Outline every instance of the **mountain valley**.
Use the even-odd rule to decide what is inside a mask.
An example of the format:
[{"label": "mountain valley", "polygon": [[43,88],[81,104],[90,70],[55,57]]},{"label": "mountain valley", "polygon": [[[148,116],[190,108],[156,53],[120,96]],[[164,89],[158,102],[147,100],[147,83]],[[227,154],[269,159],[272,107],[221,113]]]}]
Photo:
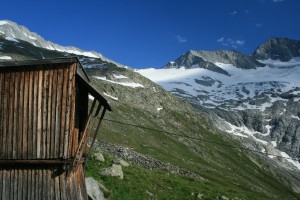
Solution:
[{"label": "mountain valley", "polygon": [[[63,47],[45,40],[40,36],[13,22],[5,20],[0,22],[0,62],[15,62],[25,60],[77,56],[90,77],[92,85],[108,99],[114,111],[107,114],[93,151],[105,153],[106,163],[99,163],[93,157],[88,161],[87,174],[107,186],[110,191],[108,199],[197,199],[199,195],[204,199],[259,199],[300,199],[299,151],[300,141],[300,110],[299,106],[300,94],[300,82],[298,76],[300,72],[300,51],[299,41],[285,39],[273,38],[262,45],[250,56],[234,51],[190,51],[160,69],[151,69],[135,70],[111,60],[98,53],[84,51],[74,47]],[[112,164],[113,157],[121,158],[129,162],[130,166],[124,170],[124,180],[119,180],[114,177],[102,177],[98,172],[101,167]]]}]

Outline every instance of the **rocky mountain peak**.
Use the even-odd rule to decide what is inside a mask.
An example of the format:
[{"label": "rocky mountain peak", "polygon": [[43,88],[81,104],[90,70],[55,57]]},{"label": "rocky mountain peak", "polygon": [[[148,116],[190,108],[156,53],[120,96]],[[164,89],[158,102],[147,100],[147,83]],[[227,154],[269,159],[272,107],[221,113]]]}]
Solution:
[{"label": "rocky mountain peak", "polygon": [[216,65],[216,63],[231,64],[237,68],[248,69],[254,69],[265,65],[258,62],[258,61],[237,51],[229,50],[206,51],[200,50],[202,51],[190,50],[181,56],[173,62],[169,62],[164,68],[178,68],[183,67],[188,69],[193,68],[203,68],[207,69],[211,71],[218,72],[226,75],[230,75],[226,71]]},{"label": "rocky mountain peak", "polygon": [[266,59],[279,60],[285,62],[289,61],[290,60],[294,57],[300,57],[300,41],[298,40],[294,40],[286,38],[271,38],[258,47],[252,55],[251,57],[258,60],[268,60]]},{"label": "rocky mountain peak", "polygon": [[42,37],[36,33],[32,32],[27,28],[25,26],[19,25],[17,23],[7,20],[1,20],[0,23],[0,36],[1,36],[7,39],[11,39],[12,38],[18,40],[22,40],[30,43],[37,47],[46,48],[44,49],[54,50],[62,52],[74,53],[80,55],[84,55],[90,57],[99,58],[104,57],[100,54],[93,51],[84,51],[78,48],[71,46],[69,46],[65,47],[51,42],[46,40]]}]

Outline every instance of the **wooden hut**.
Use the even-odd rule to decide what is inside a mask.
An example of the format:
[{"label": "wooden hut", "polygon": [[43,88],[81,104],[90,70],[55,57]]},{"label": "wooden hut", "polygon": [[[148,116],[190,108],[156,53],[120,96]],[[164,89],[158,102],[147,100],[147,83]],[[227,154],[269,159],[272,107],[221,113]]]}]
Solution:
[{"label": "wooden hut", "polygon": [[[90,127],[95,125],[98,129],[106,110],[112,110],[107,102],[89,83],[89,79],[78,59],[74,58],[65,58],[16,62],[0,63],[0,200],[21,199],[58,199],[65,200],[88,199],[85,183],[85,176],[84,161],[87,151],[87,143],[88,133],[94,129]],[[89,95],[94,96],[93,106],[88,107]]]}]

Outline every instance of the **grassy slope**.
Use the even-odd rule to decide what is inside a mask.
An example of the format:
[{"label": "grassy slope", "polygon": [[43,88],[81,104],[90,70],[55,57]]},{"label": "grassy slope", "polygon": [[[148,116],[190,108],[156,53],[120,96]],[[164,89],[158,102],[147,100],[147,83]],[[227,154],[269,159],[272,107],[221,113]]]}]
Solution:
[{"label": "grassy slope", "polygon": [[[244,199],[291,199],[297,196],[278,179],[268,172],[262,161],[257,158],[257,164],[251,161],[255,156],[243,151],[209,143],[203,141],[212,141],[217,143],[238,145],[228,137],[220,134],[215,130],[209,127],[209,121],[198,113],[195,113],[191,107],[170,95],[160,88],[147,80],[143,80],[146,89],[142,88],[130,89],[126,87],[101,81],[96,81],[94,78],[93,83],[100,91],[119,97],[118,101],[110,99],[114,111],[108,114],[106,118],[175,133],[179,135],[173,135],[105,121],[99,140],[131,148],[136,151],[153,157],[164,162],[168,162],[194,172],[204,177],[207,181],[202,181],[177,175],[171,175],[167,172],[153,171],[135,167],[125,168],[125,179],[121,181],[114,178],[105,178],[95,174],[97,180],[101,179],[111,191],[114,199],[144,199],[147,191],[157,195],[158,199],[193,199],[192,193],[199,193],[204,194],[204,198],[216,198],[216,196],[224,195],[231,198],[236,197]],[[138,76],[134,73],[128,72],[123,69],[114,69],[113,73],[120,73],[134,79]],[[199,138],[199,141],[177,136],[182,135]],[[102,75],[96,70],[88,70],[91,75]],[[158,105],[164,109],[159,112],[155,109]],[[155,85],[157,92],[151,93],[151,90]],[[160,98],[156,100],[155,94]],[[139,80],[144,79],[139,76]]]}]

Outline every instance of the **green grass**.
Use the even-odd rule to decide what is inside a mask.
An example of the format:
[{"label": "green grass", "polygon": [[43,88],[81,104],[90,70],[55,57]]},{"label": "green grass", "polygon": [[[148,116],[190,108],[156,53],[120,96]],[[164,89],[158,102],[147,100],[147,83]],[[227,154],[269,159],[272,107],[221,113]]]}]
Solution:
[{"label": "green grass", "polygon": [[[252,162],[249,156],[249,152],[245,152],[237,149],[224,147],[215,143],[234,145],[240,145],[230,139],[203,127],[199,122],[197,117],[190,116],[187,124],[185,114],[172,111],[167,112],[168,119],[163,127],[158,120],[149,113],[125,104],[119,104],[114,107],[114,112],[106,116],[111,119],[157,129],[164,130],[178,134],[199,138],[199,140],[189,139],[172,135],[165,133],[128,126],[107,121],[104,121],[100,135],[99,140],[131,148],[135,151],[152,157],[161,161],[169,163],[198,174],[208,181],[201,181],[186,177],[172,174],[162,171],[152,171],[132,166],[124,169],[124,180],[119,180],[113,177],[103,177],[96,175],[97,179],[102,181],[111,191],[112,199],[134,199],[137,195],[138,199],[149,198],[148,191],[156,195],[158,199],[195,199],[197,195],[190,195],[200,193],[205,195],[207,199],[214,199],[218,196],[223,195],[234,198],[236,196],[242,199],[281,199],[297,197],[297,195],[264,169]],[[98,167],[94,169],[89,171],[97,171]],[[208,143],[203,141],[210,141],[214,143]]]},{"label": "green grass", "polygon": [[201,180],[169,173],[165,171],[151,170],[147,170],[142,168],[131,166],[127,167],[123,167],[124,176],[123,180],[113,177],[102,176],[97,172],[100,168],[109,166],[111,163],[110,157],[105,163],[99,163],[93,159],[89,160],[86,175],[94,178],[105,185],[110,192],[105,195],[110,199],[131,200],[151,199],[152,196],[155,199],[178,199],[182,200],[187,199],[196,199],[199,193],[203,195],[201,199],[215,199],[219,196],[225,196],[231,199],[236,197],[240,199],[265,199],[265,197],[259,194],[256,194],[251,191],[246,191],[242,188],[237,187],[229,183],[222,185],[206,180]]}]

